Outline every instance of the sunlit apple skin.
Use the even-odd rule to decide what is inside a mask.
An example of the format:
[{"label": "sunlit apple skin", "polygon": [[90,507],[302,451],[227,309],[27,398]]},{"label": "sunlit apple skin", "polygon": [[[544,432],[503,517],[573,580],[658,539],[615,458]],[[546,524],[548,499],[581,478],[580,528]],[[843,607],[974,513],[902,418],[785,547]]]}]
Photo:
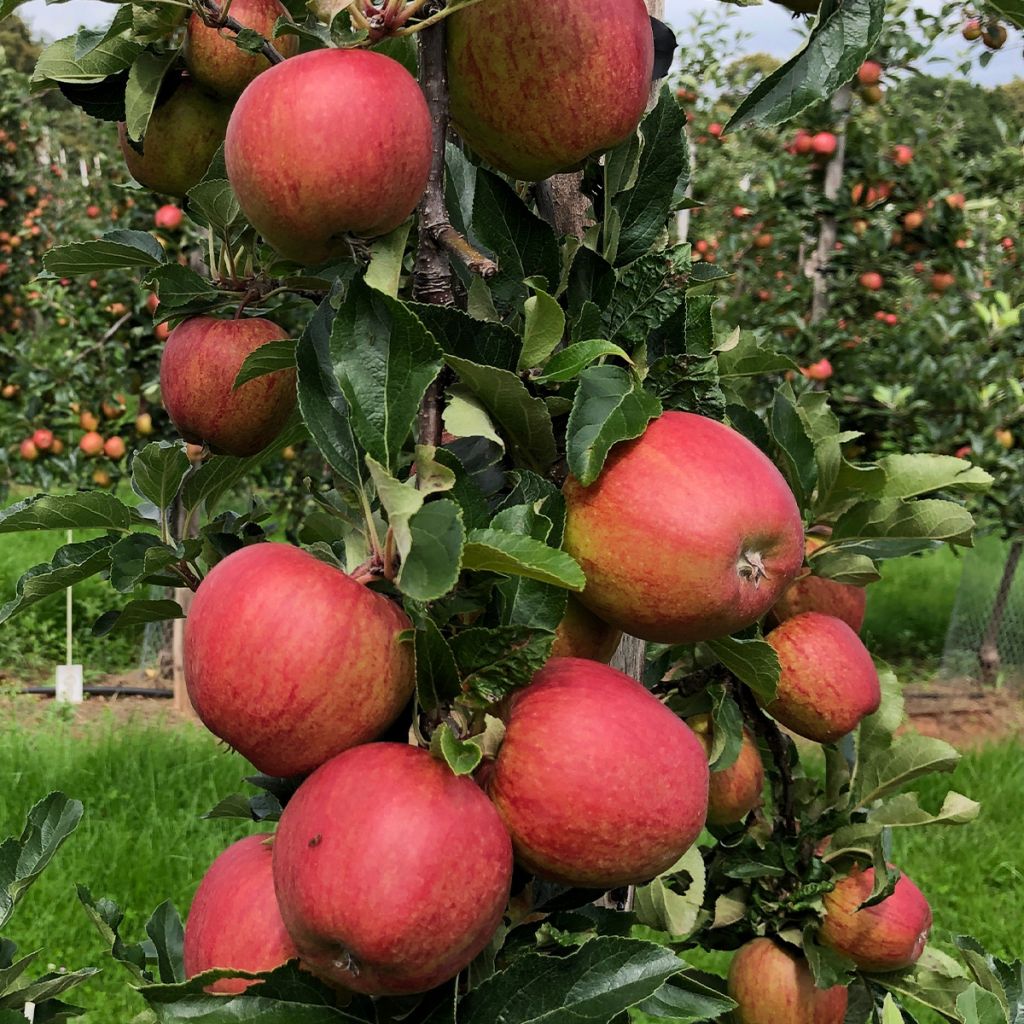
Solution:
[{"label": "sunlit apple skin", "polygon": [[460,134],[489,164],[519,180],[537,181],[575,166],[585,157],[617,145],[635,132],[649,97],[654,57],[652,27],[643,0],[566,0],[554,9],[525,0],[492,0],[464,8],[448,19],[448,67],[451,117]]},{"label": "sunlit apple skin", "polygon": [[781,673],[775,699],[765,705],[767,711],[784,726],[801,736],[820,743],[834,742],[853,730],[865,716],[877,711],[881,698],[879,678],[870,654],[854,631],[842,619],[816,612],[805,612],[787,620],[767,634],[766,639],[780,657]]},{"label": "sunlit apple skin", "polygon": [[692,845],[702,829],[707,812],[708,766],[702,746],[689,727],[638,683],[614,669],[586,659],[558,658],[548,661],[528,686],[514,694],[505,713],[506,732],[488,781],[488,791],[512,836],[518,862],[537,875],[568,885],[605,889],[649,880],[672,865]]},{"label": "sunlit apple skin", "polygon": [[202,315],[183,321],[170,333],[163,352],[160,371],[161,393],[164,405],[179,434],[190,443],[207,444],[214,453],[245,457],[261,451],[277,437],[293,410],[296,402],[296,375],[294,369],[284,369],[252,379],[236,390],[232,386],[247,356],[266,343],[287,338],[289,333],[269,320],[258,318],[227,320]]},{"label": "sunlit apple skin", "polygon": [[[236,98],[255,77],[270,67],[269,61],[260,54],[249,54],[234,44],[232,32],[207,26],[197,14],[193,12],[188,20],[183,52],[185,64],[193,78],[206,89],[221,97]],[[273,39],[273,29],[278,18],[282,17],[291,20],[285,7],[277,0],[231,0],[230,15],[246,28],[250,28],[272,41],[275,49],[287,58],[298,52],[298,36],[286,34]]]},{"label": "sunlit apple skin", "polygon": [[580,598],[599,618],[641,639],[677,644],[726,636],[761,619],[798,573],[803,563],[803,527],[796,501],[780,472],[766,456],[741,434],[720,423],[691,413],[667,412],[651,423],[640,438],[615,446],[596,482],[584,488],[571,476],[564,486],[567,508],[564,547],[584,569],[588,583]]},{"label": "sunlit apple skin", "polygon": [[185,625],[185,672],[189,695],[200,719],[216,735],[250,760],[259,770],[274,776],[289,776],[310,771],[344,749],[377,737],[396,717],[412,694],[414,678],[412,645],[398,637],[412,625],[397,605],[309,554],[287,544],[261,543],[235,552],[216,565],[199,586]]},{"label": "sunlit apple skin", "polygon": [[601,620],[571,595],[568,599],[565,613],[556,630],[556,634],[550,657],[570,657],[585,658],[604,663],[610,661],[619,645],[622,635],[621,631]]},{"label": "sunlit apple skin", "polygon": [[426,185],[431,159],[431,122],[426,103],[415,79],[397,62],[379,53],[349,49],[323,49],[293,57],[257,76],[236,103],[227,132],[225,154],[228,176],[244,213],[263,238],[284,257],[309,265],[352,251],[347,235],[373,237],[391,231],[411,215]]},{"label": "sunlit apple skin", "polygon": [[733,957],[728,974],[727,993],[739,1005],[732,1013],[733,1024],[843,1024],[847,1008],[848,993],[844,985],[822,990],[816,987],[807,962],[799,953],[788,949],[768,938],[756,938],[740,948]]},{"label": "sunlit apple skin", "polygon": [[[773,623],[780,623],[804,612],[813,611],[837,617],[847,623],[854,631],[859,633],[863,625],[866,609],[866,588],[807,574],[797,579],[785,590],[779,600],[771,609],[769,617]],[[823,544],[823,540],[813,537],[807,537],[805,551],[808,556]]]},{"label": "sunlit apple skin", "polygon": [[139,183],[156,192],[181,197],[204,177],[214,155],[224,139],[231,109],[229,105],[209,95],[187,76],[182,76],[170,96],[154,109],[141,144],[129,140],[125,123],[119,124],[119,142],[128,170]]},{"label": "sunlit apple skin", "polygon": [[[745,820],[749,813],[761,805],[764,785],[764,767],[756,742],[748,729],[744,728],[740,751],[735,761],[728,768],[710,773],[707,823],[711,825],[724,826],[739,823]],[[713,732],[710,715],[701,715],[687,720],[704,747],[705,752],[709,757],[713,744]]]},{"label": "sunlit apple skin", "polygon": [[874,868],[855,868],[823,899],[826,915],[819,932],[822,942],[854,961],[859,969],[868,972],[882,972],[898,970],[911,966],[919,959],[925,948],[932,922],[931,908],[918,887],[905,875],[901,875],[892,894],[876,905],[858,910],[861,904],[869,898],[874,884]]},{"label": "sunlit apple skin", "polygon": [[[229,968],[254,973],[272,970],[298,956],[280,915],[273,885],[271,835],[261,834],[246,837],[230,846],[216,858],[197,889],[185,926],[183,955],[186,975],[192,977],[215,968]],[[211,993],[238,994],[256,982],[244,979],[220,979],[206,988]]]},{"label": "sunlit apple skin", "polygon": [[445,763],[419,748],[395,742],[360,745],[330,760],[302,784],[283,812],[274,846],[274,879],[282,915],[306,967],[331,984],[371,995],[398,995],[425,991],[456,975],[483,949],[498,927],[509,895],[512,867],[511,841],[491,803],[471,778],[455,776]]}]

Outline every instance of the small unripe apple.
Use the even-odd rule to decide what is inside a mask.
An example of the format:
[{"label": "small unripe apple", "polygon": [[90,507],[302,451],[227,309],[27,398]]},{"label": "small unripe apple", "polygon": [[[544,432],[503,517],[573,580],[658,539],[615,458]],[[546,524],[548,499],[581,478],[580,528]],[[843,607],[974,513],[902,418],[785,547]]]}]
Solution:
[{"label": "small unripe apple", "polygon": [[621,631],[601,620],[574,597],[569,596],[564,616],[558,625],[550,656],[584,658],[605,663],[611,660],[622,637]]},{"label": "small unripe apple", "polygon": [[924,952],[932,922],[932,914],[929,904],[917,886],[902,873],[891,895],[873,906],[860,908],[870,896],[874,885],[875,869],[854,867],[823,899],[826,915],[819,931],[819,937],[823,943],[852,960],[861,971],[884,972],[904,969],[914,964]]},{"label": "small unripe apple", "polygon": [[880,290],[884,284],[884,280],[881,274],[875,271],[863,272],[859,277],[859,282],[862,287],[868,290],[875,291]]},{"label": "small unripe apple", "polygon": [[914,151],[910,146],[903,144],[899,144],[893,147],[892,156],[894,163],[900,166],[904,166],[908,165],[913,161],[914,155]]},{"label": "small unripe apple", "polygon": [[873,86],[878,84],[881,80],[883,69],[881,64],[876,61],[869,60],[862,63],[857,72],[857,79],[860,85],[865,86]]},{"label": "small unripe apple", "polygon": [[[258,834],[242,839],[227,848],[214,860],[197,889],[185,925],[183,951],[185,974],[189,978],[216,968],[227,968],[254,973],[272,970],[298,957],[280,914],[275,894],[272,867],[272,835]],[[257,983],[252,980],[224,978],[207,986],[207,991],[216,994],[237,994]]]},{"label": "small unripe apple", "polygon": [[41,428],[35,431],[32,436],[32,440],[36,448],[41,451],[46,451],[51,449],[54,441],[54,435],[49,429]]},{"label": "small unripe apple", "polygon": [[90,457],[99,455],[104,450],[104,439],[97,431],[91,430],[84,434],[79,442],[79,448],[85,455]]},{"label": "small unripe apple", "polygon": [[512,846],[496,810],[473,779],[455,776],[446,764],[421,748],[399,743],[370,743],[335,756],[303,782],[284,810],[274,843],[273,872],[280,911],[305,967],[335,987],[376,996],[424,992],[455,976],[483,950],[500,924],[509,894],[512,871]]},{"label": "small unripe apple", "polygon": [[183,223],[184,215],[180,207],[173,204],[165,204],[158,208],[154,216],[154,223],[157,228],[171,231],[179,229]]},{"label": "small unripe apple", "polygon": [[925,218],[923,212],[919,210],[912,210],[905,214],[902,220],[904,228],[910,231],[916,230],[922,226]]},{"label": "small unripe apple", "polygon": [[[866,607],[866,592],[864,588],[813,575],[805,575],[796,580],[783,594],[769,614],[771,622],[778,624],[805,612],[814,611],[841,619],[857,633],[862,628]],[[805,550],[808,556],[823,545],[824,540],[810,536],[806,539]]]},{"label": "small unripe apple", "polygon": [[768,938],[756,938],[743,946],[735,953],[730,965],[726,992],[738,1005],[731,1015],[735,1024],[843,1024],[847,1010],[848,992],[844,986],[836,986],[827,990],[817,988],[806,960],[794,949]]},{"label": "small unripe apple", "polygon": [[808,379],[818,381],[823,381],[829,379],[833,373],[833,369],[830,361],[825,357],[806,367],[801,369],[801,373]]},{"label": "small unripe apple", "polygon": [[115,435],[106,439],[103,446],[104,454],[113,461],[118,461],[123,458],[126,452],[125,441],[119,436]]},{"label": "small unripe apple", "polygon": [[4,385],[0,394],[6,400],[10,400],[16,397],[20,390],[19,386],[10,382],[9,384]]},{"label": "small unripe apple", "polygon": [[98,218],[101,214],[101,208],[95,204],[91,204],[85,209],[86,216],[92,219]]},{"label": "small unripe apple", "polygon": [[[764,771],[762,759],[753,735],[744,727],[740,751],[736,760],[726,769],[710,772],[707,822],[712,825],[723,826],[743,822],[749,813],[761,805],[764,785]],[[706,755],[710,756],[714,740],[714,731],[711,715],[703,714],[686,720],[702,744]]]},{"label": "small unripe apple", "polygon": [[982,33],[982,27],[980,19],[974,18],[967,21],[961,30],[963,38],[969,41],[974,41],[981,37]]},{"label": "small unripe apple", "polygon": [[945,201],[950,209],[963,210],[967,201],[964,193],[957,193],[951,193],[945,197]]},{"label": "small unripe apple", "polygon": [[1014,436],[1011,430],[1004,428],[999,428],[995,430],[995,437],[1000,446],[1008,450],[1012,448],[1014,444]]},{"label": "small unripe apple", "polygon": [[880,85],[865,86],[860,90],[859,94],[862,100],[866,105],[872,106],[880,104],[884,98],[884,92]]},{"label": "small unripe apple", "polygon": [[218,563],[199,585],[185,625],[185,677],[193,707],[206,726],[268,775],[287,776],[307,772],[348,747],[376,738],[395,719],[413,692],[414,678],[412,645],[398,636],[412,626],[398,605],[305,551],[285,544],[261,543],[237,550]]},{"label": "small unripe apple", "polygon": [[[702,746],[688,726],[638,683],[615,669],[582,658],[550,659],[527,687],[513,693],[505,712],[506,731],[487,784],[488,791],[512,837],[518,861],[531,872],[570,886],[605,889],[646,881],[670,867],[696,841],[707,815],[708,765]],[[669,777],[677,781],[673,787],[664,785]]]},{"label": "small unripe apple", "polygon": [[936,272],[932,274],[930,281],[931,285],[934,290],[940,293],[944,292],[955,285],[955,277],[952,273],[946,272]]},{"label": "small unripe apple", "polygon": [[82,429],[88,432],[95,432],[99,425],[99,419],[95,414],[88,410],[83,410],[79,416],[79,423]]},{"label": "small unripe apple", "polygon": [[38,459],[39,455],[38,448],[31,437],[23,439],[20,443],[19,448],[22,459],[29,461],[34,461]]},{"label": "small unripe apple", "polygon": [[811,141],[811,148],[814,153],[827,156],[835,153],[837,146],[837,138],[833,133],[826,131],[815,134]]},{"label": "small unripe apple", "polygon": [[294,461],[297,456],[296,450],[293,446],[289,445],[281,450],[281,456],[284,461]]},{"label": "small unripe apple", "polygon": [[110,475],[106,470],[100,469],[96,469],[92,475],[92,480],[95,485],[102,488],[109,488],[112,483],[112,479]]},{"label": "small unripe apple", "polygon": [[852,229],[856,235],[863,236],[869,228],[869,221],[859,218],[853,222]]},{"label": "small unripe apple", "polygon": [[762,249],[768,248],[772,245],[773,237],[770,233],[762,233],[755,236],[753,245],[757,248]]},{"label": "small unripe apple", "polygon": [[150,436],[153,432],[153,427],[151,414],[144,412],[136,416],[135,427],[137,433],[142,436]]},{"label": "small unripe apple", "polygon": [[781,672],[775,699],[765,704],[766,710],[784,726],[801,736],[819,743],[832,743],[853,730],[863,718],[878,709],[881,699],[879,678],[871,656],[853,629],[838,617],[814,612],[804,612],[786,620],[768,633],[766,638],[779,657]]}]

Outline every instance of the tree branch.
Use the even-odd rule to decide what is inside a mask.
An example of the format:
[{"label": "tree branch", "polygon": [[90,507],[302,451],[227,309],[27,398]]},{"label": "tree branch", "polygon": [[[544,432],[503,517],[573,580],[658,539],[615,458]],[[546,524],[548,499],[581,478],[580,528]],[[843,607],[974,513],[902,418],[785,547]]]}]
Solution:
[{"label": "tree branch", "polygon": [[793,779],[789,761],[789,753],[792,740],[783,734],[775,722],[766,715],[757,704],[751,691],[737,680],[733,688],[733,693],[739,705],[745,721],[759,738],[763,740],[771,755],[776,771],[772,778],[773,794],[785,830],[792,836],[796,836],[798,832],[793,799]]},{"label": "tree branch", "polygon": [[[248,28],[230,15],[225,15],[220,5],[214,0],[200,0],[201,8],[197,12],[207,26],[217,28],[225,28],[237,35]],[[260,49],[260,53],[273,65],[283,62],[286,58],[269,40],[265,39]]]}]

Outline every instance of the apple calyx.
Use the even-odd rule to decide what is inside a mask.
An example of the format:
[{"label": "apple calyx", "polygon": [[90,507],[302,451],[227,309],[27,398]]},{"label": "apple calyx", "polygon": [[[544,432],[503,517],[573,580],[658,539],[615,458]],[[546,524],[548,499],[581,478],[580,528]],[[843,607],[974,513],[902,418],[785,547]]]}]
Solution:
[{"label": "apple calyx", "polygon": [[765,567],[761,553],[757,551],[744,551],[737,564],[737,573],[741,579],[753,583],[754,587],[758,589],[761,579],[768,579],[768,573]]}]

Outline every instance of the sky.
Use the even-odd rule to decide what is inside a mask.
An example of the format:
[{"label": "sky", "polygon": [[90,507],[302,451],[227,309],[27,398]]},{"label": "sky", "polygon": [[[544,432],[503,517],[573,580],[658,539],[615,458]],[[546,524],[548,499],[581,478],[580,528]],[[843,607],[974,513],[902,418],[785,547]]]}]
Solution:
[{"label": "sky", "polygon": [[[790,12],[775,3],[767,2],[762,5],[739,9],[729,6],[730,10],[738,11],[738,23],[749,36],[738,53],[765,52],[779,58],[786,58],[797,49],[800,37]],[[37,34],[50,38],[58,38],[72,33],[81,25],[96,27],[108,22],[116,9],[116,5],[98,0],[75,0],[47,5],[44,0],[32,0],[18,10]],[[974,61],[970,79],[990,87],[1024,75],[1024,64],[1019,47],[1011,42],[983,70]],[[722,12],[722,0],[666,0],[666,20],[678,27],[687,25],[693,13],[700,11]],[[958,37],[945,39],[936,49],[931,68],[926,69],[939,76],[947,74],[968,46]],[[923,6],[938,9],[939,0],[924,0]]]}]

